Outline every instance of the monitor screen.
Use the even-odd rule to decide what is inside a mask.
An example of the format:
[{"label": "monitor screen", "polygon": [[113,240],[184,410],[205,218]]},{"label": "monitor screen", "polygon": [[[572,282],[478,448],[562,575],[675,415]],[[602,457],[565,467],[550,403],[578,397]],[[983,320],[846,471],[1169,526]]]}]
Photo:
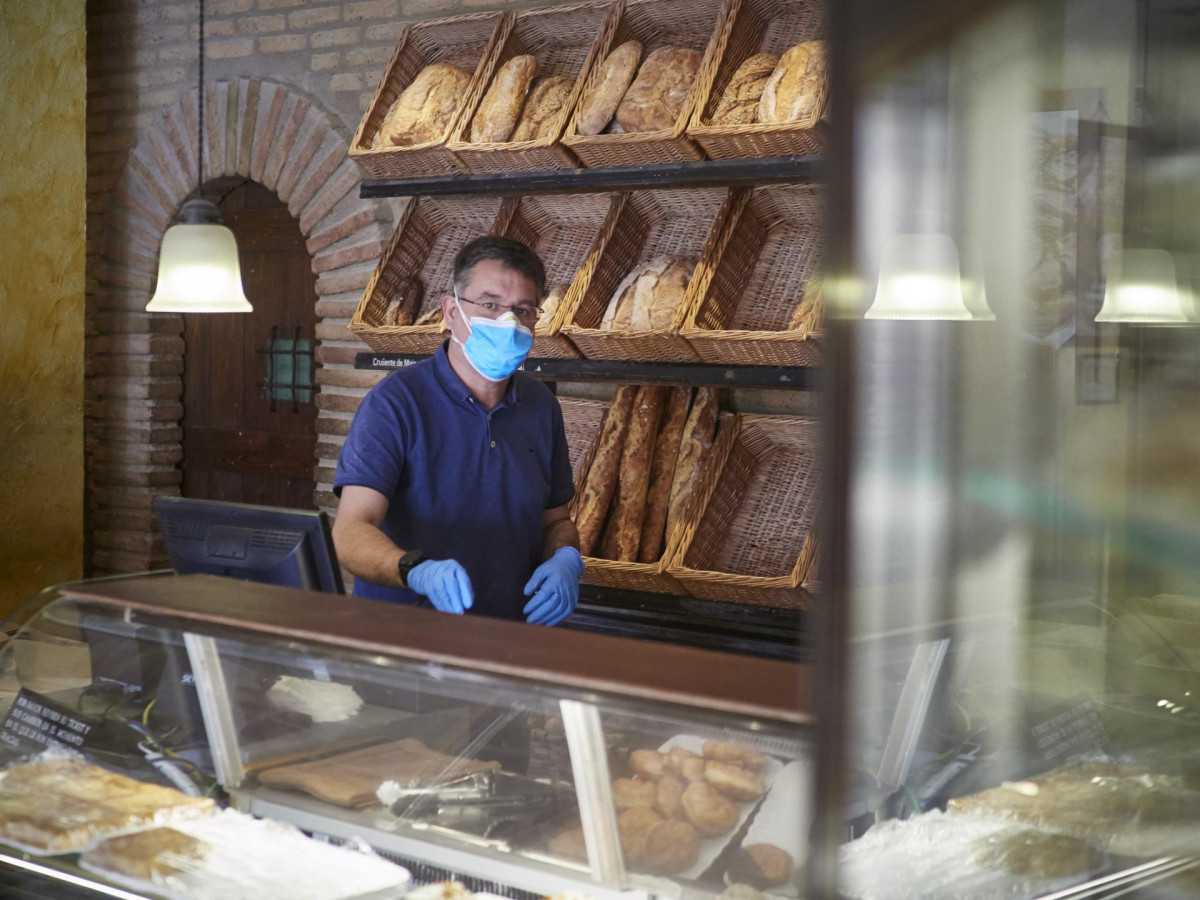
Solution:
[{"label": "monitor screen", "polygon": [[324,512],[289,509],[177,497],[155,497],[154,506],[171,565],[180,574],[206,573],[330,593],[343,593],[343,584],[332,540],[328,517]]}]

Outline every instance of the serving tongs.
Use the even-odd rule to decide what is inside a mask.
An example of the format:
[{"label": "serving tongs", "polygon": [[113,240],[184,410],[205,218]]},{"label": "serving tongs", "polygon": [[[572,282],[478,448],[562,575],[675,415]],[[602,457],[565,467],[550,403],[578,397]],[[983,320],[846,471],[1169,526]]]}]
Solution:
[{"label": "serving tongs", "polygon": [[494,797],[494,780],[491,770],[465,774],[434,785],[417,785],[401,788],[389,807],[392,814],[398,817],[414,817],[419,812],[425,816],[438,814],[434,811],[444,803],[456,801],[463,803],[476,802]]}]

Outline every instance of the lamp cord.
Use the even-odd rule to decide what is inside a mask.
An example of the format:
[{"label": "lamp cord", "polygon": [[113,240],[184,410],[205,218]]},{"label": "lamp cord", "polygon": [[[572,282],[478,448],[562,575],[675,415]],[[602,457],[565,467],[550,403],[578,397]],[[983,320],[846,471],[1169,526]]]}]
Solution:
[{"label": "lamp cord", "polygon": [[198,107],[198,156],[197,191],[199,195],[203,180],[203,170],[204,158],[203,153],[205,118],[204,85],[204,9],[205,5],[204,0],[199,1],[199,52]]}]

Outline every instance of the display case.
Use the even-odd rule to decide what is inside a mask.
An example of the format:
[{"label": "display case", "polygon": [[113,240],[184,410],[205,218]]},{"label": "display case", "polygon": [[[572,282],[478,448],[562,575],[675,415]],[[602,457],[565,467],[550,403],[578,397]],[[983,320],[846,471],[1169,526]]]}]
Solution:
[{"label": "display case", "polygon": [[[358,896],[352,893],[288,892],[297,876],[278,871],[272,893],[246,893],[260,876],[255,828],[271,822],[325,855],[345,844],[335,866],[351,886],[363,860],[409,874],[369,895],[398,897],[418,885],[456,879],[475,891],[523,898],[577,892],[593,897],[716,896],[745,862],[744,843],[771,843],[792,860],[784,880],[794,891],[808,837],[794,811],[805,809],[812,760],[807,668],[787,663],[470,617],[203,576],[146,576],[64,588],[0,651],[0,763],[0,885],[27,871],[80,886],[102,885],[149,897]],[[141,818],[112,810],[132,794],[156,797]],[[36,777],[41,788],[30,812],[23,787]]]}]

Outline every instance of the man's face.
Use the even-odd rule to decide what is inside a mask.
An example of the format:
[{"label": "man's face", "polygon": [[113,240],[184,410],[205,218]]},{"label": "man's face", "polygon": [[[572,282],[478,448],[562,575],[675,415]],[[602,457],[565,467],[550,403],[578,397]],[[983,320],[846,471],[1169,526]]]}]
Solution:
[{"label": "man's face", "polygon": [[537,320],[536,308],[540,300],[533,280],[495,260],[488,259],[475,264],[469,271],[466,285],[460,292],[459,298],[462,302],[461,314],[451,293],[443,298],[443,314],[453,333],[459,340],[465,342],[470,330],[463,318],[477,316],[495,318],[512,309],[520,322],[532,330]]}]

